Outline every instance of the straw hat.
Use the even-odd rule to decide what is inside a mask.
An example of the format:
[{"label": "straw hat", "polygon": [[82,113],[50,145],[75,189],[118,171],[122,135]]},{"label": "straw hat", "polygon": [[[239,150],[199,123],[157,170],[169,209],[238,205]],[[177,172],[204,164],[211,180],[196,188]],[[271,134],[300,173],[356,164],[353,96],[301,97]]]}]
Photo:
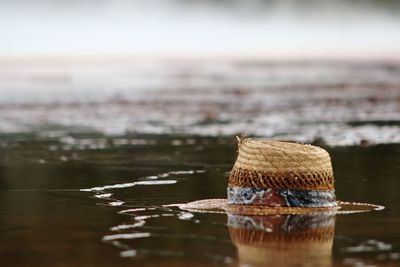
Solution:
[{"label": "straw hat", "polygon": [[384,207],[372,204],[336,201],[334,186],[334,178],[330,156],[327,151],[317,146],[286,142],[262,140],[256,140],[248,138],[239,139],[239,150],[237,159],[230,173],[227,190],[227,199],[213,199],[201,200],[180,205],[180,208],[193,211],[226,212],[234,214],[260,215],[275,214],[297,214],[321,212],[349,213],[383,209]]},{"label": "straw hat", "polygon": [[322,213],[323,214],[283,215],[256,216],[228,215],[228,221],[229,233],[232,241],[237,248],[239,261],[246,264],[265,266],[301,266],[307,263],[307,266],[332,266],[332,251],[335,222],[335,215]]}]

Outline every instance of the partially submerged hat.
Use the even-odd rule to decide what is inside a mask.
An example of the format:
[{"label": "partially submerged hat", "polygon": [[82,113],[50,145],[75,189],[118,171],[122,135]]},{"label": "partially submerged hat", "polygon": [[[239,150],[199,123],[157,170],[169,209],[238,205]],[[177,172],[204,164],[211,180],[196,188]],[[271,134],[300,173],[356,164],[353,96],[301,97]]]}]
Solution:
[{"label": "partially submerged hat", "polygon": [[193,211],[214,212],[227,212],[233,214],[261,215],[276,214],[298,214],[318,212],[349,213],[384,209],[384,206],[363,203],[336,201],[334,186],[334,179],[330,156],[326,150],[316,146],[287,142],[263,140],[256,140],[248,138],[239,139],[239,151],[237,159],[230,173],[227,191],[227,199],[209,199],[196,201],[181,205],[180,208]]}]

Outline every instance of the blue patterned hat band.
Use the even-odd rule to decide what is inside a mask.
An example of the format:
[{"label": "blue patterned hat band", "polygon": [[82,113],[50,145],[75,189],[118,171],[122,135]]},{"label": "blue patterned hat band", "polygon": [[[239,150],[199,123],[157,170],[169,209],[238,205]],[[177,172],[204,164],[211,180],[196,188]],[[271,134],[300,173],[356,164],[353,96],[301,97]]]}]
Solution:
[{"label": "blue patterned hat band", "polygon": [[324,213],[318,214],[307,214],[285,215],[280,215],[278,219],[276,216],[248,216],[233,214],[228,214],[228,226],[234,228],[244,229],[251,230],[262,231],[270,233],[292,233],[296,231],[302,231],[311,229],[334,228],[336,219],[334,214]]},{"label": "blue patterned hat band", "polygon": [[336,201],[334,190],[329,191],[307,190],[281,189],[269,189],[245,187],[229,186],[227,189],[227,198],[228,204],[241,205],[252,205],[276,207],[309,207],[313,208],[320,207],[337,207]]}]

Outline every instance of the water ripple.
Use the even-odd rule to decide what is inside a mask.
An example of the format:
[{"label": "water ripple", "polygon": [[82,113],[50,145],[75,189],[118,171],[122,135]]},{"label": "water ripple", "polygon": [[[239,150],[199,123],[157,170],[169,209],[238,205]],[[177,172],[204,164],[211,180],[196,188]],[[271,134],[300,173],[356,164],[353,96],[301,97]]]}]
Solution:
[{"label": "water ripple", "polygon": [[103,237],[103,241],[110,241],[122,239],[133,239],[149,237],[152,235],[148,232],[144,232],[142,233],[131,233],[121,234],[107,235]]},{"label": "water ripple", "polygon": [[82,189],[79,191],[89,192],[98,191],[102,191],[110,189],[116,189],[132,187],[138,185],[159,185],[174,184],[178,182],[175,180],[161,180],[159,181],[142,181],[126,183],[117,184],[101,186],[102,187],[95,187],[86,189]]}]

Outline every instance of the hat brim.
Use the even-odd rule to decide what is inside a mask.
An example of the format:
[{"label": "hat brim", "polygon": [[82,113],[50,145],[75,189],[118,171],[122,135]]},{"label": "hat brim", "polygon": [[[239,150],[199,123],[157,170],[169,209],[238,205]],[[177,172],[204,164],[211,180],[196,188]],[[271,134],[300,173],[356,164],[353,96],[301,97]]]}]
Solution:
[{"label": "hat brim", "polygon": [[357,213],[381,210],[385,208],[384,206],[372,204],[364,203],[352,202],[336,201],[337,206],[328,208],[316,208],[294,207],[274,207],[250,205],[236,205],[228,204],[226,199],[206,199],[187,203],[185,204],[170,205],[173,206],[178,206],[180,209],[192,212],[209,213],[225,213],[243,215],[251,215],[255,216],[268,215],[274,215],[281,214],[279,215],[292,214],[308,214],[323,213],[342,214]]}]

